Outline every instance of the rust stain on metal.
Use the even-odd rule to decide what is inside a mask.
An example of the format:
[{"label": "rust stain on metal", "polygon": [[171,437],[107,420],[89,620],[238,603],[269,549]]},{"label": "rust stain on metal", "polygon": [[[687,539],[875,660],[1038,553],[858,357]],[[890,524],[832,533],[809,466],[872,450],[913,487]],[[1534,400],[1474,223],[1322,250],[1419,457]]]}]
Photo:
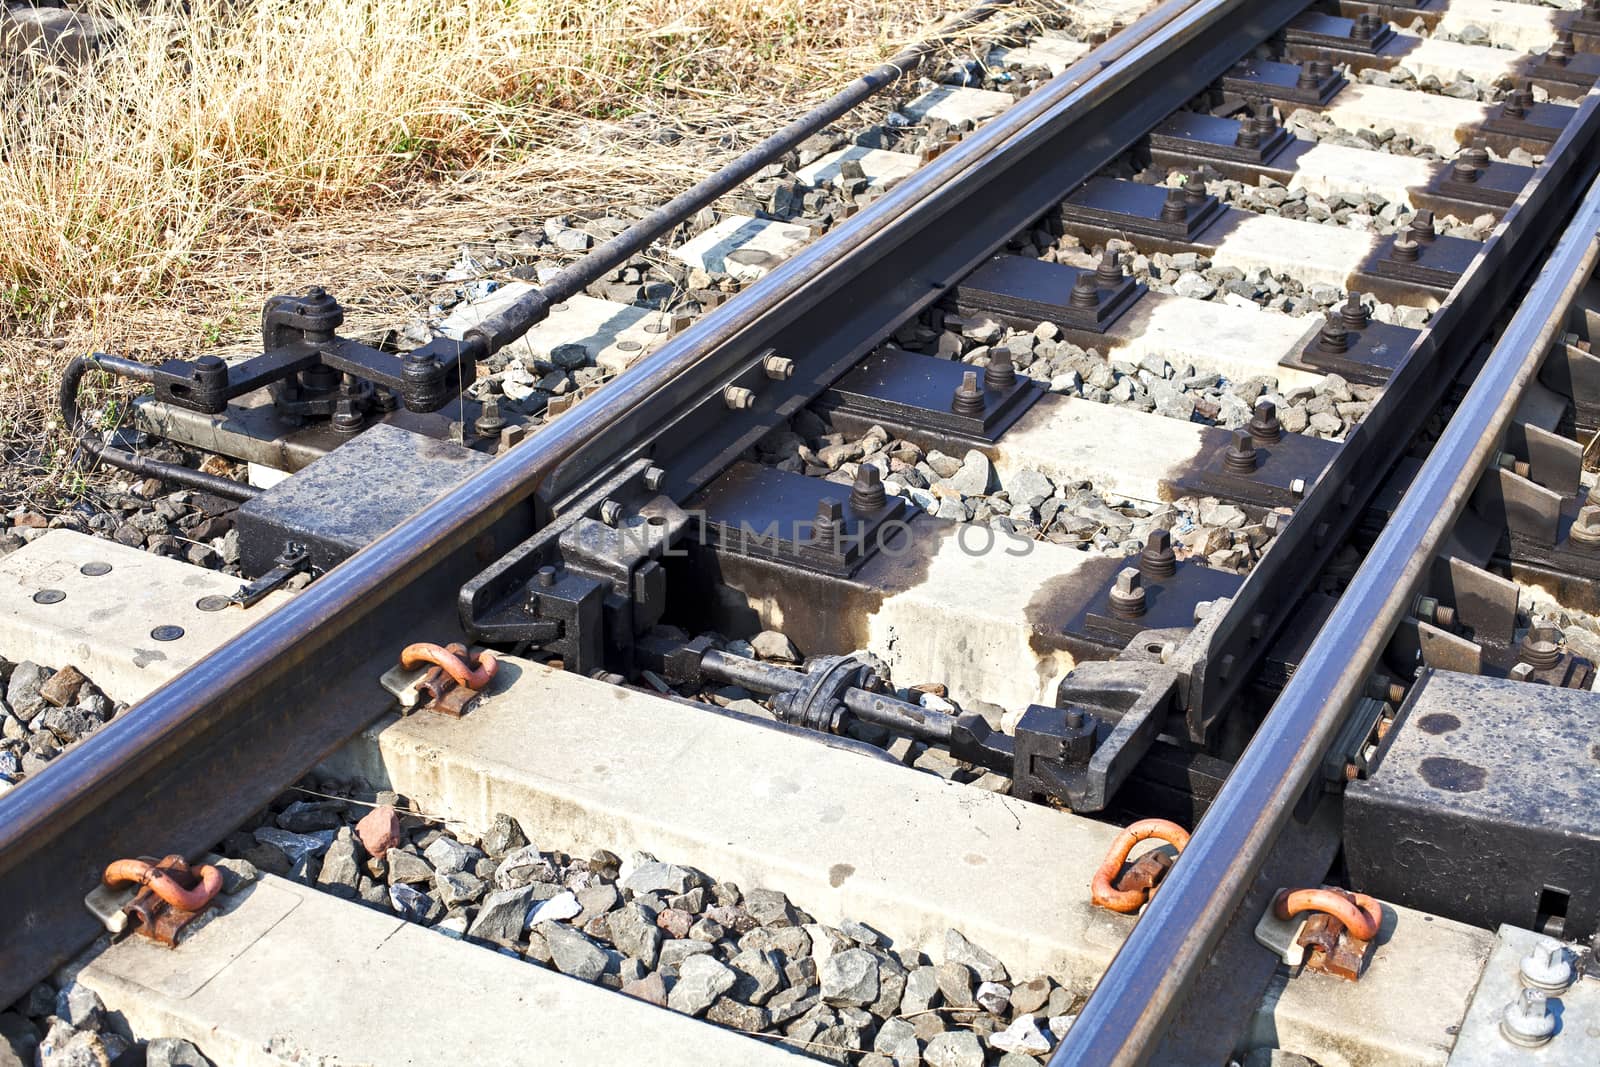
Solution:
[{"label": "rust stain on metal", "polygon": [[491,683],[498,670],[498,660],[493,652],[486,650],[470,658],[464,645],[456,642],[446,646],[423,642],[409,645],[401,652],[400,665],[407,669],[415,669],[426,664],[432,666],[416,687],[429,698],[426,709],[458,718],[463,716],[482,691]]},{"label": "rust stain on metal", "polygon": [[1297,943],[1309,949],[1305,965],[1308,969],[1350,981],[1358,980],[1382,923],[1382,907],[1375,899],[1364,894],[1336,889],[1280,890],[1273,902],[1273,912],[1280,920],[1311,912]]},{"label": "rust stain on metal", "polygon": [[179,855],[169,855],[158,861],[150,858],[117,860],[106,868],[102,880],[109,887],[130,884],[140,885],[139,891],[122,909],[139,933],[151,940],[173,947],[184,929],[209,907],[221,889],[223,882],[221,874],[215,867],[203,864],[192,867]]},{"label": "rust stain on metal", "polygon": [[[1165,869],[1160,860],[1150,859],[1150,854],[1140,858],[1124,876],[1121,869],[1133,847],[1140,841],[1155,838],[1166,842],[1181,852],[1189,840],[1188,832],[1176,824],[1164,819],[1145,819],[1130,825],[1116,838],[1091,882],[1091,900],[1097,906],[1125,914],[1134,913],[1148,901]],[[1163,855],[1167,867],[1172,861]]]}]

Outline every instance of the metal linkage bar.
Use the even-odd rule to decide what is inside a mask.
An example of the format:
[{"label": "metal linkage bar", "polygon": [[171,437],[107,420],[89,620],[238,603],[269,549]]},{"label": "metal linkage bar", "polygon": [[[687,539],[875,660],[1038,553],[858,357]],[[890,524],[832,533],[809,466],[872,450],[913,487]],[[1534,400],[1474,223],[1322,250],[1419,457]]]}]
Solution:
[{"label": "metal linkage bar", "polygon": [[[1600,255],[1600,180],[1587,190],[1577,213],[1387,525],[1156,895],[1051,1060],[1051,1067],[1145,1064],[1169,1023],[1307,790],[1315,787],[1323,755],[1363,691],[1386,643],[1409,607],[1435,553],[1462,512],[1478,480],[1498,455],[1520,399],[1564,324],[1570,304],[1595,271]],[[1591,157],[1584,168],[1591,177],[1596,165]]]},{"label": "metal linkage bar", "polygon": [[955,34],[987,19],[1015,0],[985,0],[962,13],[921,42],[903,50],[866,73],[831,98],[656,209],[557,274],[539,288],[471,329],[470,333],[483,341],[487,356],[516,340],[548,315],[551,306],[580,293],[703,208],[734,189],[824,127],[899,80]]},{"label": "metal linkage bar", "polygon": [[[582,452],[574,471],[590,476],[654,443],[658,454],[685,468],[677,487],[699,484],[720,470],[721,457],[829,385],[848,364],[1037,215],[1304,7],[1302,0],[1169,0],[1165,3],[721,309],[645,359],[584,405],[448,491],[84,743],[0,799],[0,908],[8,933],[0,943],[0,1004],[14,999],[92,938],[98,928],[81,903],[109,856],[202,852],[382,711],[386,701],[373,680],[418,636],[446,644],[458,637],[452,604],[460,584],[523,538],[535,494],[554,500],[553,472]],[[720,408],[723,385],[780,340],[800,365],[793,390],[737,414]],[[658,441],[663,431],[709,403],[718,404],[716,421],[701,415],[692,435]]]}]

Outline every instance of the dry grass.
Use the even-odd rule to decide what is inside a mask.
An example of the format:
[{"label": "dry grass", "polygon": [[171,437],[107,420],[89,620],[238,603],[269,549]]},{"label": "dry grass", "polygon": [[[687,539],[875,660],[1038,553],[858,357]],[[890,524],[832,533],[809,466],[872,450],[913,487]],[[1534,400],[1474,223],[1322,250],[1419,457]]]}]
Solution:
[{"label": "dry grass", "polygon": [[[434,0],[216,0],[107,0],[90,9],[121,24],[114,43],[88,63],[24,64],[0,80],[0,388],[1,506],[54,467],[44,392],[65,358],[96,346],[148,353],[249,344],[261,302],[269,293],[320,281],[345,297],[414,289],[418,274],[447,264],[458,240],[486,234],[509,213],[533,220],[551,211],[655,201],[700,177],[720,160],[933,25],[951,6],[929,0]],[[636,133],[661,124],[687,129],[691,140],[669,152]]]}]

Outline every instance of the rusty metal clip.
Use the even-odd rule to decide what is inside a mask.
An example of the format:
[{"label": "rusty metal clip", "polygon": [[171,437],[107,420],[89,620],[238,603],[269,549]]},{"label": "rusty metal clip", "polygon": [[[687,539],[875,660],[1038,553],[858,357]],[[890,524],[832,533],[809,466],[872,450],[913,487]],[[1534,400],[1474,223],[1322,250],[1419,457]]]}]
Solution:
[{"label": "rusty metal clip", "polygon": [[458,718],[464,715],[472,703],[492,681],[498,671],[498,660],[492,651],[486,650],[470,657],[467,648],[458,642],[445,646],[424,642],[408,645],[400,654],[400,666],[407,671],[429,666],[429,670],[415,686],[416,690],[428,699],[421,707]]},{"label": "rusty metal clip", "polygon": [[214,866],[202,864],[191,867],[180,855],[169,855],[158,861],[150,857],[118,860],[106,868],[101,882],[108,891],[130,884],[140,888],[116,910],[123,922],[107,921],[107,926],[119,934],[131,923],[137,933],[169,947],[175,946],[182,931],[211,905],[223,885],[222,875]]},{"label": "rusty metal clip", "polygon": [[1337,889],[1316,888],[1295,890],[1283,889],[1275,896],[1271,910],[1275,919],[1288,920],[1309,912],[1310,916],[1296,939],[1296,943],[1307,950],[1305,967],[1349,981],[1358,981],[1382,922],[1382,906],[1368,895]]},{"label": "rusty metal clip", "polygon": [[1147,852],[1126,871],[1122,873],[1122,867],[1135,844],[1143,840],[1154,838],[1167,842],[1180,852],[1188,844],[1189,834],[1181,826],[1164,819],[1145,819],[1130,825],[1116,838],[1091,883],[1091,898],[1095,905],[1120,913],[1129,914],[1137,912],[1149,899],[1173,861],[1165,852]]}]

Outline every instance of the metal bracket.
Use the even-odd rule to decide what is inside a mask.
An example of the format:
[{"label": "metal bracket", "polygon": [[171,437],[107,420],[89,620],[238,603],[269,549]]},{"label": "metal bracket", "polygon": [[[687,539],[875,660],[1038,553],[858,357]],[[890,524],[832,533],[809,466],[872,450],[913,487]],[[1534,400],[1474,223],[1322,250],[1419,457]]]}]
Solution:
[{"label": "metal bracket", "polygon": [[242,586],[229,598],[230,602],[244,608],[249,608],[283,585],[296,574],[303,572],[312,573],[309,549],[305,544],[293,540],[285,542],[282,550],[275,559],[272,568],[253,580]]},{"label": "metal bracket", "polygon": [[1228,213],[1229,209],[1201,188],[1196,189],[1146,185],[1135,181],[1098,177],[1091,179],[1061,202],[1060,217],[1064,225],[1073,231],[1107,232],[1113,235],[1134,234],[1173,244],[1187,245],[1196,243],[1203,232]]},{"label": "metal bracket", "polygon": [[[634,638],[659,621],[666,607],[666,575],[659,561],[688,529],[689,517],[670,497],[658,491],[666,474],[642,457],[628,464],[462,587],[457,603],[463,628],[473,640],[489,644],[532,645],[561,658],[565,669],[585,674],[610,666],[628,674]],[[608,655],[620,657],[620,662],[608,664]]]},{"label": "metal bracket", "polygon": [[[1028,257],[1004,254],[995,256],[965,278],[950,291],[950,298],[961,315],[988,314],[1029,329],[1043,321],[1063,327],[1101,335],[1148,291],[1118,268],[1110,278],[1102,278],[1097,272]],[[1078,280],[1086,275],[1095,283],[1092,291]]]},{"label": "metal bracket", "polygon": [[1318,59],[1298,65],[1252,58],[1241,61],[1222,77],[1220,84],[1224,92],[1236,93],[1247,98],[1260,97],[1286,105],[1315,108],[1325,107],[1349,82],[1331,63]]}]

